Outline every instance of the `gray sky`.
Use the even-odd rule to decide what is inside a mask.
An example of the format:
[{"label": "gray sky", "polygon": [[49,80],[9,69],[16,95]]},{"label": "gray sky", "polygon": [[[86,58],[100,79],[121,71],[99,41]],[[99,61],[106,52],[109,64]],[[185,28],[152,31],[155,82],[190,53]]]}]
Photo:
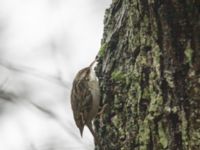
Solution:
[{"label": "gray sky", "polygon": [[103,20],[105,9],[109,7],[111,0],[32,0],[1,0],[0,5],[0,96],[0,150],[57,150],[68,149],[73,150],[77,149],[84,150],[92,149],[93,145],[93,139],[89,131],[85,127],[84,138],[80,138],[79,132],[75,125],[72,115],[71,108],[69,104],[69,96],[71,87],[71,83],[74,76],[79,69],[88,65],[93,61],[100,47],[100,43],[103,29]]},{"label": "gray sky", "polygon": [[[1,27],[3,30],[3,34],[1,37],[1,52],[3,50],[2,59],[7,60],[11,63],[23,64],[27,66],[31,66],[45,72],[51,73],[55,73],[55,69],[59,69],[55,65],[55,58],[61,66],[64,67],[63,72],[66,71],[65,79],[69,75],[69,71],[73,72],[79,68],[84,66],[92,61],[97,53],[100,46],[100,40],[102,36],[104,10],[110,5],[110,0],[88,0],[56,0],[58,1],[52,0],[1,0],[0,3],[1,8],[0,11],[0,20],[2,23]],[[70,64],[70,68],[66,68],[66,64]]]}]

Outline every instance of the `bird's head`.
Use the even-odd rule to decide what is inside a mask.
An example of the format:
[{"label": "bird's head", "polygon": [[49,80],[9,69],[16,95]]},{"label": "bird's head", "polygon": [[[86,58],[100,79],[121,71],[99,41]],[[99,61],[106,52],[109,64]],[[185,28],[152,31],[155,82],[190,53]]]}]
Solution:
[{"label": "bird's head", "polygon": [[82,69],[78,72],[75,78],[76,82],[79,83],[81,81],[92,81],[97,80],[96,74],[95,72],[95,68],[97,64],[97,62],[95,61],[91,63],[90,66]]}]

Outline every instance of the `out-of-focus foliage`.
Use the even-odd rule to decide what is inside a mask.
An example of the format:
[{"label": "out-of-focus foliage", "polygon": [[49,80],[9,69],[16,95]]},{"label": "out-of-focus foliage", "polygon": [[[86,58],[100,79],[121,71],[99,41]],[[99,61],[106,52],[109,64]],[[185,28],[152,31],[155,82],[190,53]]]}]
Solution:
[{"label": "out-of-focus foliage", "polygon": [[73,150],[86,150],[93,149],[93,140],[88,129],[85,129],[83,140],[81,138],[73,120],[71,109],[69,103],[69,98],[72,79],[77,70],[84,66],[88,65],[94,58],[99,48],[103,25],[103,19],[104,11],[110,2],[106,0],[100,2],[88,0],[84,1],[62,0],[50,0],[46,1],[32,0],[24,1],[18,0],[14,1],[10,0],[1,0],[0,3],[0,134],[0,150],[64,150],[68,149]]}]

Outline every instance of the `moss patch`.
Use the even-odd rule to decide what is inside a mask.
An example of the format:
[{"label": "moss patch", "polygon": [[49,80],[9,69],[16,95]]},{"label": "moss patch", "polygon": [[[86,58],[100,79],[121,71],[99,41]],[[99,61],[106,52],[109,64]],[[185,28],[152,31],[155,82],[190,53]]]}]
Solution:
[{"label": "moss patch", "polygon": [[102,44],[101,49],[100,47],[99,53],[100,57],[104,57],[107,47],[107,43],[103,43],[105,44]]},{"label": "moss patch", "polygon": [[126,74],[122,73],[124,72],[118,71],[114,71],[113,73],[112,71],[111,78],[112,80],[117,81],[125,81],[126,77]]}]

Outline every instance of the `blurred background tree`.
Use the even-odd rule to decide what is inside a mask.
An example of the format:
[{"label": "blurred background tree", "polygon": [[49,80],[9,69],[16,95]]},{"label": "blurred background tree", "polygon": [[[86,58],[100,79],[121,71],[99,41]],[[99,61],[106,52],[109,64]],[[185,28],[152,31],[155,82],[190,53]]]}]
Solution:
[{"label": "blurred background tree", "polygon": [[86,128],[82,140],[74,122],[69,102],[69,98],[72,80],[77,71],[81,68],[87,66],[93,61],[98,51],[103,28],[103,19],[105,8],[109,6],[110,1],[106,0],[80,0],[76,1],[72,0],[16,0],[1,0],[0,3],[0,150],[92,150],[94,146],[92,136]]}]

